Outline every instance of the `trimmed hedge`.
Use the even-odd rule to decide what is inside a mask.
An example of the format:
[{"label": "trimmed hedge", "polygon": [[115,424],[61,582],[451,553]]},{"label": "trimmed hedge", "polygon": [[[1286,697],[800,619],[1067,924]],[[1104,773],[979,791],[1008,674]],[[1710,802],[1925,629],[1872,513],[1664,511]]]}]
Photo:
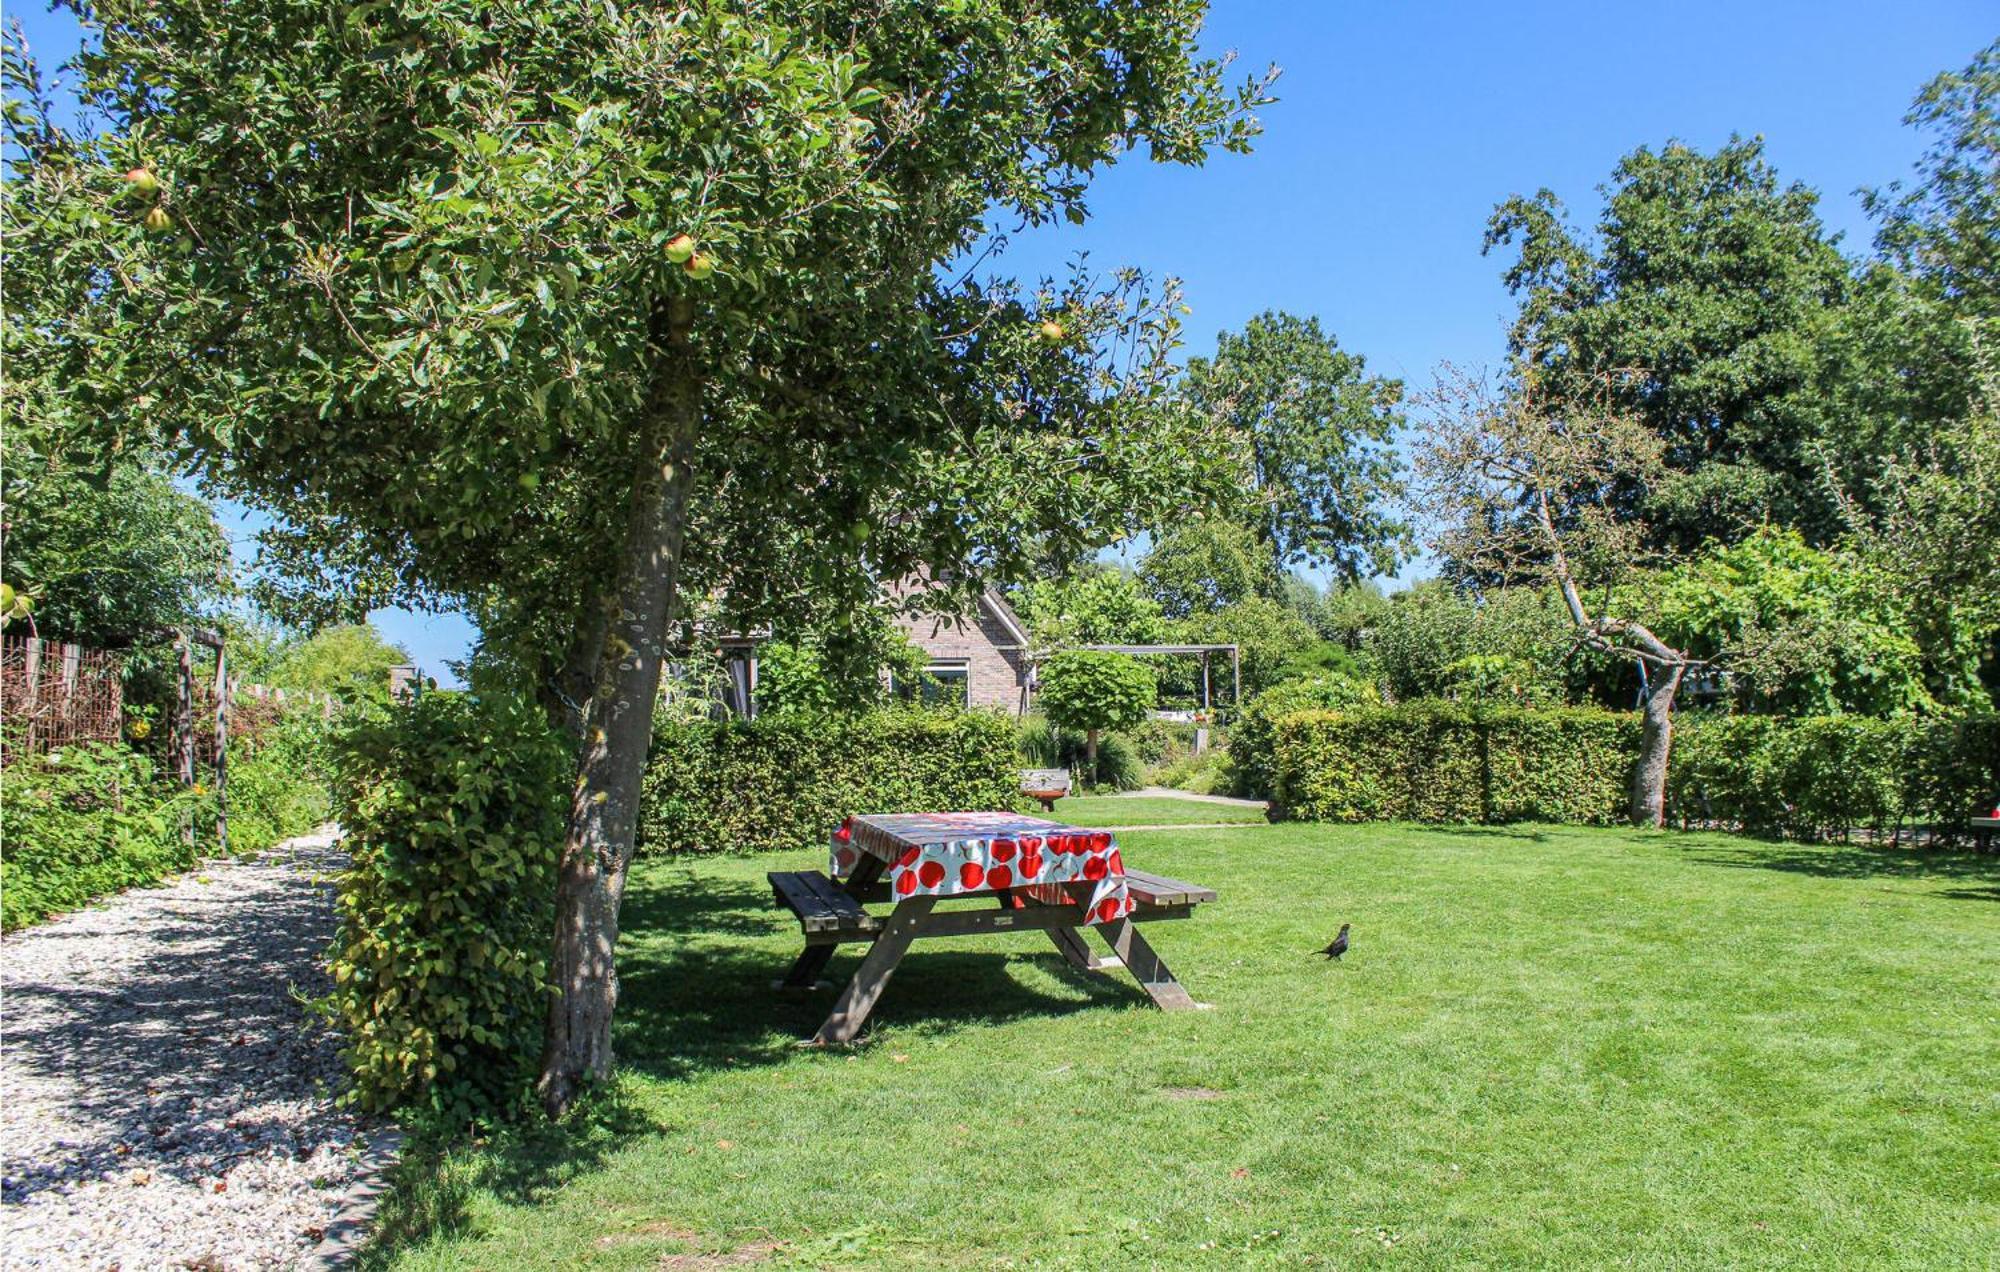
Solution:
[{"label": "trimmed hedge", "polygon": [[1004,809],[1014,802],[1020,785],[1014,721],[998,713],[895,708],[852,715],[827,716],[775,715],[755,719],[664,726],[657,730],[645,783],[638,838],[641,853],[747,852],[822,848],[832,826],[847,814]]},{"label": "trimmed hedge", "polygon": [[1953,838],[1966,835],[1976,806],[2000,794],[2000,715],[1942,720],[1837,716],[1794,719],[1745,716],[1696,718],[1695,727],[1678,729],[1668,782],[1669,818],[1684,826],[1726,826],[1758,834],[1813,840],[1841,838],[1858,829],[1893,835],[1916,823]]},{"label": "trimmed hedge", "polygon": [[335,984],[324,1004],[344,1027],[352,1100],[368,1110],[415,1106],[458,1122],[512,1113],[526,1106],[546,1015],[556,865],[564,837],[573,754],[533,705],[507,698],[437,691],[354,725],[336,743],[338,809],[353,863],[339,878],[339,927],[329,961]]},{"label": "trimmed hedge", "polygon": [[1421,701],[1394,707],[1296,713],[1277,720],[1272,751],[1273,819],[1355,822],[1379,820],[1475,823],[1535,821],[1605,824],[1622,818],[1626,781],[1638,739],[1638,717],[1584,708],[1545,710],[1467,707],[1439,701]]},{"label": "trimmed hedge", "polygon": [[[1419,701],[1388,708],[1294,713],[1277,720],[1271,755],[1274,818],[1328,821],[1405,820],[1444,823],[1534,821],[1609,824],[1624,820],[1626,786],[1641,736],[1638,716],[1587,709],[1476,708],[1435,701]],[[1861,829],[1887,835],[1919,823],[1946,837],[1963,835],[1975,805],[2000,791],[2000,716],[1940,721],[1843,716],[1796,719],[1690,715],[1677,721],[1667,792],[1669,822],[1804,839],[1839,838]]]}]

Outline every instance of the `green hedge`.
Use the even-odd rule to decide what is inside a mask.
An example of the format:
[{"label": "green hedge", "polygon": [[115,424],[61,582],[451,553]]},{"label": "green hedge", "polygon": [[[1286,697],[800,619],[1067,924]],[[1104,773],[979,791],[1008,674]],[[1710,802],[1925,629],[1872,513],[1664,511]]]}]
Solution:
[{"label": "green hedge", "polygon": [[[1433,700],[1386,708],[1295,713],[1278,719],[1271,746],[1274,817],[1326,821],[1407,820],[1446,823],[1537,821],[1607,824],[1623,820],[1627,783],[1639,742],[1638,716],[1587,709],[1473,708]],[[2000,791],[2000,716],[1938,721],[1920,719],[1727,717],[1691,714],[1678,720],[1668,785],[1668,819],[1675,824],[1808,839],[1840,838],[1860,829],[1887,835],[1918,824],[1946,837],[1962,835],[1975,805]]]},{"label": "green hedge", "polygon": [[[0,781],[0,826],[4,826],[5,848],[0,857],[0,926],[10,931],[124,888],[146,885],[192,867],[215,847],[216,801],[207,774],[194,790],[181,788],[158,771],[150,758],[121,742],[81,744],[19,759]],[[234,855],[252,854],[326,821],[329,809],[323,723],[315,716],[304,714],[281,721],[254,737],[231,741],[228,795],[230,848]]]},{"label": "green hedge", "polygon": [[1272,750],[1273,818],[1349,822],[1380,820],[1474,823],[1540,821],[1604,824],[1622,816],[1626,779],[1639,735],[1637,717],[1583,708],[1544,710],[1469,707],[1422,700],[1397,707],[1297,713],[1277,720]]},{"label": "green hedge", "polygon": [[353,1100],[369,1110],[416,1106],[459,1121],[514,1113],[528,1099],[548,1005],[547,968],[552,939],[555,868],[564,836],[572,753],[534,706],[506,698],[437,691],[352,726],[336,743],[338,809],[353,861],[339,881],[339,926],[330,962],[335,984],[325,1006],[344,1026]]},{"label": "green hedge", "polygon": [[822,847],[831,828],[843,816],[856,813],[1004,809],[1016,799],[1021,765],[1016,755],[1014,721],[998,713],[897,708],[846,716],[774,715],[752,720],[664,726],[657,732],[646,778],[638,839],[641,853],[795,850]]},{"label": "green hedge", "polygon": [[1839,716],[1798,719],[1746,716],[1695,718],[1678,730],[1668,781],[1669,817],[1683,826],[1724,826],[1761,834],[1806,839],[1843,838],[1857,829],[1893,835],[1918,824],[1950,837],[1964,836],[1977,804],[2000,793],[2000,715],[1941,720]]}]

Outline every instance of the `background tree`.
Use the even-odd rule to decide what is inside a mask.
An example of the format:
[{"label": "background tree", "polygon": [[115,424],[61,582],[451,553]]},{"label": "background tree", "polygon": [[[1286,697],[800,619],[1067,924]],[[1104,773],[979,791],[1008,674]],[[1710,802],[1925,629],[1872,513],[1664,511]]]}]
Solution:
[{"label": "background tree", "polygon": [[1982,50],[1964,70],[1941,74],[1924,87],[1903,122],[1931,134],[1931,143],[1918,162],[1915,183],[1907,188],[1899,183],[1867,194],[1868,207],[1882,220],[1877,243],[1885,255],[1903,269],[1934,284],[1945,296],[1963,303],[1965,312],[1987,318],[2000,317],[2000,40]]},{"label": "background tree", "polygon": [[1572,619],[1552,589],[1537,586],[1492,588],[1477,596],[1442,580],[1426,580],[1394,595],[1373,622],[1366,651],[1379,683],[1391,701],[1453,697],[1482,681],[1504,680],[1531,703],[1550,706],[1579,696],[1583,689]]},{"label": "background tree", "polygon": [[1502,202],[1488,226],[1486,249],[1513,246],[1518,252],[1504,279],[1521,304],[1510,337],[1514,354],[1535,369],[1538,396],[1559,409],[1594,412],[1600,403],[1643,424],[1659,441],[1664,468],[1659,482],[1624,491],[1606,507],[1622,517],[1649,516],[1661,541],[1690,549],[1712,534],[1735,538],[1766,520],[1797,527],[1817,544],[1838,534],[1838,520],[1821,478],[1821,446],[1864,452],[1880,443],[1884,420],[1853,418],[1838,408],[1836,386],[1856,379],[1844,362],[1855,346],[1837,338],[1841,313],[1853,289],[1849,263],[1818,220],[1816,193],[1797,183],[1781,184],[1759,140],[1733,140],[1710,155],[1678,143],[1632,151],[1613,172],[1595,234],[1587,237],[1564,224],[1562,203],[1548,190]]},{"label": "background tree", "polygon": [[1989,709],[2000,689],[2000,370],[1988,355],[1982,366],[1975,402],[1962,417],[1942,424],[1930,437],[1889,456],[1876,471],[1870,500],[1848,505],[1849,553],[1900,614],[1906,615],[1924,659],[1927,694],[1947,709]]},{"label": "background tree", "polygon": [[1472,572],[1536,582],[1556,589],[1571,619],[1577,646],[1627,660],[1639,668],[1645,687],[1641,750],[1630,781],[1627,813],[1636,825],[1662,825],[1674,701],[1686,673],[1702,661],[1670,644],[1618,604],[1618,584],[1647,562],[1648,526],[1621,513],[1616,501],[1634,491],[1641,499],[1662,473],[1663,442],[1645,422],[1616,410],[1609,389],[1599,401],[1579,407],[1573,387],[1551,397],[1540,392],[1541,370],[1531,361],[1514,381],[1502,386],[1448,369],[1427,399],[1428,421],[1414,460],[1422,505],[1434,529],[1432,545],[1441,556]]},{"label": "background tree", "polygon": [[1327,566],[1344,579],[1394,571],[1407,535],[1388,510],[1399,489],[1391,438],[1400,424],[1401,382],[1367,374],[1363,357],[1343,351],[1316,319],[1269,311],[1252,319],[1240,333],[1221,332],[1214,357],[1190,360],[1183,390],[1195,408],[1210,413],[1247,441],[1253,504],[1248,514],[1277,575],[1298,563]]},{"label": "background tree", "polygon": [[1279,578],[1253,530],[1224,518],[1203,518],[1164,532],[1136,570],[1140,581],[1166,617],[1177,620],[1212,612],[1257,596],[1274,596],[1279,590]]},{"label": "background tree", "polygon": [[1142,591],[1134,577],[1114,567],[1093,562],[1061,576],[1031,582],[1013,591],[1014,604],[1038,646],[1051,649],[1084,644],[1152,644],[1164,639],[1165,624],[1159,605]]},{"label": "background tree", "polygon": [[407,649],[384,638],[371,624],[336,625],[282,644],[271,657],[263,680],[273,687],[325,693],[346,702],[385,705],[389,702],[390,668],[414,662]]},{"label": "background tree", "polygon": [[1158,687],[1154,670],[1134,657],[1105,651],[1070,650],[1056,654],[1043,663],[1038,672],[1038,702],[1044,712],[1056,727],[1084,731],[1092,781],[1096,782],[1099,741],[1104,731],[1131,728],[1144,720],[1154,704]]},{"label": "background tree", "polygon": [[1177,330],[1172,300],[1128,275],[1026,290],[942,269],[987,233],[989,216],[1082,219],[1089,173],[1133,148],[1174,163],[1249,144],[1264,82],[1225,89],[1222,64],[1196,55],[1199,0],[1111,8],[1079,0],[928,6],[710,1],[672,8],[520,0],[435,8],[303,8],[278,0],[108,0],[83,11],[95,39],[76,67],[94,135],[54,128],[29,69],[8,120],[16,178],[7,185],[11,323],[43,386],[31,409],[111,444],[149,439],[186,457],[210,483],[287,519],[294,555],[358,607],[401,598],[469,601],[581,744],[560,874],[543,1098],[552,1113],[610,1067],[618,917],[668,631],[682,594],[729,596],[734,618],[854,606],[922,563],[949,573],[966,600],[1034,552],[1096,544],[1203,500],[1224,448],[1194,444],[1200,423],[1164,402]]},{"label": "background tree", "polygon": [[177,489],[167,477],[123,456],[99,470],[79,470],[33,443],[31,431],[9,428],[4,449],[4,524],[0,524],[0,552],[4,552],[6,582],[36,598],[32,616],[41,635],[100,648],[124,648],[136,643],[165,641],[173,629],[213,623],[220,606],[234,591],[229,542],[205,501]]}]

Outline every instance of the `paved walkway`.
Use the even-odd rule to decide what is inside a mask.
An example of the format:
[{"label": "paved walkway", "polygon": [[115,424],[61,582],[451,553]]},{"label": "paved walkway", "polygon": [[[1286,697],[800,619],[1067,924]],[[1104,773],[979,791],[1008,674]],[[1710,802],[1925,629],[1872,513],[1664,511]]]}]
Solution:
[{"label": "paved walkway", "polygon": [[357,1120],[332,1102],[340,1070],[333,1038],[311,1023],[299,998],[324,992],[322,960],[333,929],[332,890],[324,878],[345,861],[329,833],[291,841],[255,858],[208,863],[160,887],[136,890],[0,940],[0,987],[4,987],[4,1047],[0,1049],[0,1158],[4,1158],[4,1207],[0,1207],[0,1261],[8,1269],[292,1268],[306,1264],[355,1173]]},{"label": "paved walkway", "polygon": [[1200,794],[1176,789],[1156,786],[1148,786],[1127,792],[1117,792],[1111,798],[1169,798],[1195,802],[1209,803],[1263,810],[1268,806],[1267,801],[1215,795]]}]

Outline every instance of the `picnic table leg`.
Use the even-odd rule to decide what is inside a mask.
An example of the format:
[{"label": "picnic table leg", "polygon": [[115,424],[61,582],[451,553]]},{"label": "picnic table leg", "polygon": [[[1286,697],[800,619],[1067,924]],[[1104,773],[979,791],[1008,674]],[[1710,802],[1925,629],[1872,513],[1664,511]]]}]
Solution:
[{"label": "picnic table leg", "polygon": [[814,1045],[850,1043],[860,1032],[871,1010],[916,934],[917,927],[935,906],[936,897],[918,896],[899,903],[812,1041]]},{"label": "picnic table leg", "polygon": [[1198,1006],[1163,961],[1138,932],[1137,927],[1129,918],[1122,918],[1107,924],[1096,925],[1094,929],[1157,1005],[1164,1010],[1188,1010]]},{"label": "picnic table leg", "polygon": [[[1092,953],[1075,928],[1050,928],[1043,931],[1068,964],[1079,971],[1101,973],[1118,965],[1116,957],[1102,958]],[[998,892],[1002,908],[1024,908],[1032,902],[1008,889]],[[1067,889],[1081,906],[1087,899],[1087,894],[1072,888]]]},{"label": "picnic table leg", "polygon": [[[837,948],[831,944],[806,947],[787,974],[778,984],[778,988],[790,990],[797,989],[811,990],[818,986],[820,976]],[[842,889],[858,898],[860,889],[878,879],[885,869],[885,862],[865,854],[856,865]]]}]

